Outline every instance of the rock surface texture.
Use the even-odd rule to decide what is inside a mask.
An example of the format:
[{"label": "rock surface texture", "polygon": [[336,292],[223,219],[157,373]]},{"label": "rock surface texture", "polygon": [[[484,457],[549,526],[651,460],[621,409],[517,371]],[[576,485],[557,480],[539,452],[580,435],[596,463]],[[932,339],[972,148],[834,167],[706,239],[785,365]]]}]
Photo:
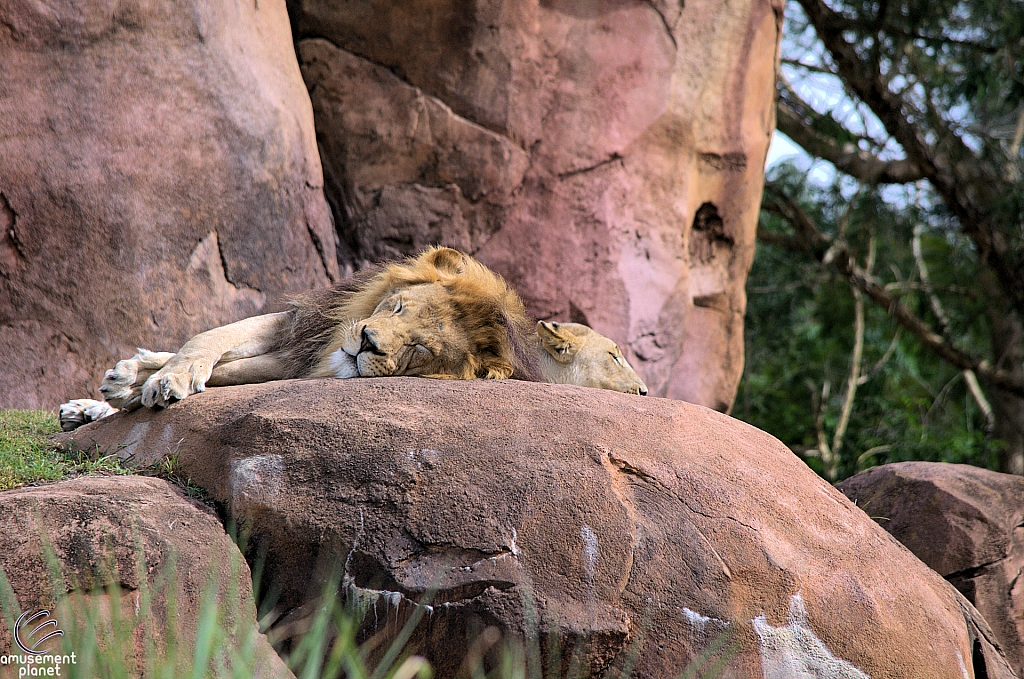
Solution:
[{"label": "rock surface texture", "polygon": [[[165,621],[173,625],[179,652],[190,659],[204,592],[213,584],[219,588],[221,611],[225,614],[220,630],[241,645],[247,637],[252,644],[255,676],[269,679],[293,676],[257,629],[249,568],[211,509],[183,496],[174,486],[161,479],[126,476],[85,478],[39,487],[23,488],[0,493],[0,563],[21,611],[49,610],[59,629],[64,630],[68,649],[82,651],[82,643],[95,643],[96,630],[90,627],[91,641],[71,625],[75,619],[84,626],[87,615],[109,620],[112,592],[103,589],[115,584],[120,590],[119,612],[132,632],[136,668],[146,667],[146,644],[161,648],[171,632],[163,626]],[[17,619],[19,610],[5,610],[0,617],[0,647],[5,654],[18,652],[8,626],[8,614]],[[47,549],[56,557],[59,573],[55,579],[48,562]],[[0,668],[0,677],[16,676],[17,668],[10,664]],[[152,597],[147,611],[144,596]],[[173,591],[173,610],[168,605]],[[56,648],[47,644],[39,650]]]},{"label": "rock surface texture", "polygon": [[264,576],[281,585],[281,606],[300,606],[316,591],[315,562],[343,570],[346,592],[367,607],[366,625],[392,636],[428,588],[438,589],[413,641],[437,664],[437,676],[453,676],[467,649],[467,636],[491,624],[522,636],[538,629],[546,644],[557,638],[563,651],[582,639],[593,671],[624,661],[634,643],[641,645],[635,678],[674,677],[706,651],[725,665],[721,678],[909,678],[1014,677],[994,645],[986,623],[961,595],[769,435],[713,411],[681,402],[558,385],[487,381],[453,382],[408,378],[296,381],[209,390],[160,411],[125,412],[84,427],[67,437],[82,448],[98,445],[147,463],[175,450],[182,472],[206,489],[239,519],[249,518],[269,557]]},{"label": "rock surface texture", "polygon": [[43,3],[16,0],[0,3],[0,328],[0,407],[53,407],[71,397],[93,396],[104,370],[139,347],[171,351],[196,332],[278,307],[282,295],[329,283],[338,273],[333,222],[324,197],[310,103],[296,61],[283,0],[237,3],[222,0],[173,2],[58,0]]},{"label": "rock surface texture", "polygon": [[301,66],[313,104],[328,197],[340,229],[342,261],[357,267],[363,261],[413,253],[434,242],[465,249],[509,279],[538,318],[586,323],[619,342],[653,394],[681,399],[725,411],[732,402],[743,364],[744,283],[752,259],[767,147],[774,124],[774,77],[782,15],[782,0],[699,1],[581,0],[564,1],[440,0],[337,2],[330,0],[289,0]]},{"label": "rock surface texture", "polygon": [[990,624],[1009,661],[1019,676],[1024,672],[1024,545],[1024,478],[965,465],[922,462],[906,462],[876,467],[843,481],[837,487],[924,562],[946,578],[974,604]]}]

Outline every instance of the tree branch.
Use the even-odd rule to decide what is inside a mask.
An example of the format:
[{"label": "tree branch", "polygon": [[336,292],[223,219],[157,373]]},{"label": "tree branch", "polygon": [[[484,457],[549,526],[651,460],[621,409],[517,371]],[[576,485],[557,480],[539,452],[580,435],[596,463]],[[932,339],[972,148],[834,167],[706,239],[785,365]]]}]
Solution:
[{"label": "tree branch", "polygon": [[757,238],[762,239],[762,234],[774,236],[769,242],[799,252],[811,254],[823,264],[831,267],[886,311],[901,326],[913,334],[925,347],[950,364],[962,370],[972,370],[980,377],[1013,394],[1024,397],[1024,381],[1008,371],[993,368],[989,362],[978,358],[960,349],[936,332],[906,305],[890,294],[879,280],[856,265],[846,243],[829,239],[795,201],[769,188],[765,195],[764,208],[788,221],[800,235],[796,237],[778,236],[759,226]]},{"label": "tree branch", "polygon": [[898,325],[890,343],[883,355],[875,364],[871,369],[867,371],[859,378],[858,383],[863,384],[867,382],[877,374],[878,374],[892,356],[898,344],[901,329]]},{"label": "tree branch", "polygon": [[828,443],[826,434],[824,428],[824,418],[825,410],[830,393],[830,382],[826,379],[822,385],[820,399],[816,399],[817,395],[812,382],[807,385],[811,388],[812,398],[812,406],[815,406],[815,429],[818,446],[813,457],[817,457],[823,461],[823,466],[828,467],[832,466],[832,453]]},{"label": "tree branch", "polygon": [[1012,182],[1016,182],[1020,179],[1020,174],[1017,167],[1017,161],[1022,142],[1024,142],[1024,108],[1022,108],[1018,116],[1013,136],[1007,156],[1006,173],[1008,180]]},{"label": "tree branch", "polygon": [[800,68],[810,72],[823,74],[826,75],[836,76],[835,72],[829,68],[806,63],[796,59],[781,58],[780,63],[796,68]]},{"label": "tree branch", "polygon": [[986,419],[987,430],[990,432],[994,430],[996,423],[993,407],[986,397],[978,381],[976,374],[971,370],[965,370],[963,373],[970,392],[976,403]]},{"label": "tree branch", "polygon": [[[923,256],[922,237],[923,228],[918,224],[913,230],[912,243],[912,251],[924,290],[929,299],[933,312],[938,320],[943,334],[948,337],[950,329],[950,321],[939,298],[935,293],[927,266]],[[962,371],[969,390],[976,403],[986,419],[988,430],[991,431],[995,425],[995,419],[994,412],[979,383],[973,370],[966,369]]]},{"label": "tree branch", "polygon": [[923,227],[919,224],[913,228],[912,243],[912,251],[924,291],[928,297],[933,311],[940,324],[942,335],[949,335],[950,322],[942,304],[934,291],[927,266],[923,256],[922,237]]},{"label": "tree branch", "polygon": [[988,208],[1002,191],[1000,173],[988,171],[960,137],[943,126],[930,130],[939,137],[935,146],[930,146],[906,113],[914,108],[890,89],[888,79],[880,72],[877,60],[873,62],[864,59],[844,36],[849,21],[828,7],[823,0],[797,0],[828,50],[842,80],[878,117],[886,129],[902,147],[909,161],[919,168],[960,222],[965,232],[975,244],[981,260],[992,268],[1006,298],[1024,314],[1024,276],[1012,263],[1012,253],[1006,236],[993,227],[988,217]]},{"label": "tree branch", "polygon": [[810,154],[830,162],[840,171],[852,176],[866,184],[910,183],[924,178],[922,171],[913,163],[907,160],[884,161],[860,149],[852,144],[841,144],[835,140],[816,131],[813,127],[788,100],[788,96],[780,96],[777,103],[777,128]]},{"label": "tree branch", "polygon": [[[863,297],[859,289],[851,286],[855,302],[854,335],[854,343],[850,363],[850,371],[840,417],[834,433],[831,451],[834,458],[834,466],[830,469],[826,468],[826,473],[832,472],[828,479],[833,480],[838,476],[838,464],[840,453],[851,416],[857,389],[860,383],[863,353],[865,326],[864,308]],[[870,272],[873,268],[875,256],[875,240],[872,235],[870,242],[869,252],[865,266],[865,271]]]},{"label": "tree branch", "polygon": [[[837,463],[851,415],[859,382],[863,352],[865,323],[864,318],[864,303],[860,290],[853,288],[855,303],[854,336],[854,344],[850,362],[850,371],[845,395],[838,422],[833,436],[832,451]],[[832,471],[832,475],[827,478],[831,480],[838,476],[838,463]]]},{"label": "tree branch", "polygon": [[775,189],[770,182],[766,185],[761,208],[780,217],[789,223],[796,232],[796,236],[787,236],[770,232],[759,224],[757,234],[758,239],[792,250],[807,252],[819,260],[824,256],[831,242],[818,228],[816,224],[797,202],[787,195]]}]

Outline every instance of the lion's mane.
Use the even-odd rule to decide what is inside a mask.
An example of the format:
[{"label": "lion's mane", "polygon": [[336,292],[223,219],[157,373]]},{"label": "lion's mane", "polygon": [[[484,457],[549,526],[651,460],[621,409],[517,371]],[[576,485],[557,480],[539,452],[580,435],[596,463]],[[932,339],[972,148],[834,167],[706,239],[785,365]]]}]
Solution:
[{"label": "lion's mane", "polygon": [[469,340],[477,378],[493,374],[511,374],[513,379],[540,381],[533,336],[533,324],[527,315],[522,301],[501,277],[470,257],[451,249],[436,246],[415,257],[365,269],[329,288],[309,292],[290,299],[294,320],[287,335],[281,338],[279,349],[287,362],[291,377],[320,377],[333,376],[325,358],[340,346],[340,337],[345,328],[371,316],[379,304],[394,292],[420,284],[438,283],[446,290],[449,305]]}]

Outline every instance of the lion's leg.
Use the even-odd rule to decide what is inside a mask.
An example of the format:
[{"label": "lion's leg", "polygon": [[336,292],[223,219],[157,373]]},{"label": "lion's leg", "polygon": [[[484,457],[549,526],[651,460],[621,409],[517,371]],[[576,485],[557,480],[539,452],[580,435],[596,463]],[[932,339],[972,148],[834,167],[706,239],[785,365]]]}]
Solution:
[{"label": "lion's leg", "polygon": [[175,354],[166,352],[153,352],[143,349],[137,349],[138,353],[131,358],[119,361],[114,368],[106,371],[99,389],[104,396],[105,402],[92,399],[75,399],[60,405],[59,419],[63,431],[72,431],[83,425],[115,413],[120,409],[134,409],[140,405],[142,385],[148,377],[165,365]]},{"label": "lion's leg", "polygon": [[219,362],[215,366],[211,376],[205,386],[215,387],[259,383],[288,378],[292,376],[285,363],[275,353],[270,353],[251,357]]},{"label": "lion's leg", "polygon": [[59,420],[63,431],[72,431],[83,425],[115,413],[118,411],[105,402],[91,399],[76,399],[60,405]]},{"label": "lion's leg", "polygon": [[262,355],[272,350],[278,342],[279,336],[286,331],[293,318],[293,312],[281,312],[246,319],[199,334],[191,339],[161,368],[146,380],[142,388],[141,403],[147,407],[164,406],[189,395],[204,390],[217,364],[222,361],[226,363]]}]

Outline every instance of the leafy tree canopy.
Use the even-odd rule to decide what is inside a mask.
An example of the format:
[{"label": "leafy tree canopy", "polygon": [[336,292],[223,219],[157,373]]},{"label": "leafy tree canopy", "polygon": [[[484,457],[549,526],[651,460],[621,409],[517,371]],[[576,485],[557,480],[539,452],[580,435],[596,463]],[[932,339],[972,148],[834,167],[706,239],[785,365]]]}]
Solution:
[{"label": "leafy tree canopy", "polygon": [[910,459],[966,462],[1024,474],[1024,206],[1024,3],[1019,0],[842,0],[801,0],[788,4],[777,105],[778,127],[814,160],[784,163],[769,173],[759,230],[759,249],[748,284],[747,367],[733,413],[778,436],[832,481],[878,463]]}]

